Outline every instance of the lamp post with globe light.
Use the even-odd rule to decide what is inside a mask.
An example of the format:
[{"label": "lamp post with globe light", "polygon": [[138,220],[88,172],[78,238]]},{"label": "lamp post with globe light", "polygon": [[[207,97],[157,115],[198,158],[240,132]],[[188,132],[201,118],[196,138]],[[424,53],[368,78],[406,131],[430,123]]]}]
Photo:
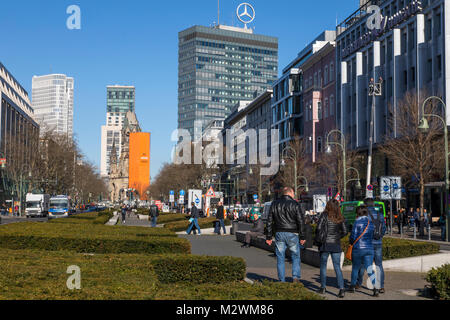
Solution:
[{"label": "lamp post with globe light", "polygon": [[[449,159],[448,136],[448,131],[447,122],[443,119],[447,119],[446,114],[446,105],[441,98],[435,96],[431,96],[424,101],[422,105],[422,117],[419,124],[419,129],[423,131],[428,131],[430,127],[428,122],[427,117],[433,117],[438,119],[443,122],[444,132],[444,140],[445,162],[445,204],[446,226],[446,241],[450,243],[449,230],[449,219],[450,217],[448,196],[449,196],[448,190],[449,186]],[[433,100],[438,100],[442,104],[444,112],[444,118],[436,114],[425,114],[425,108],[426,104]]]}]

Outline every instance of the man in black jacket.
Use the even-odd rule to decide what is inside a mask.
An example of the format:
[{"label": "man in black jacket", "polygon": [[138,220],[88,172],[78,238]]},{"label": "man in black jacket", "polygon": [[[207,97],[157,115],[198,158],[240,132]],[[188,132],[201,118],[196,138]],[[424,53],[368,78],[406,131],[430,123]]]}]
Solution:
[{"label": "man in black jacket", "polygon": [[290,249],[292,260],[292,276],[294,282],[299,282],[301,276],[300,261],[301,263],[300,252],[300,248],[299,244],[304,245],[306,241],[305,232],[304,211],[298,202],[294,200],[294,189],[287,187],[283,189],[283,194],[282,198],[273,202],[270,208],[267,224],[267,234],[266,241],[268,245],[272,245],[272,240],[275,232],[275,237],[278,277],[281,282],[285,282],[285,251],[287,247]]},{"label": "man in black jacket", "polygon": [[198,235],[201,235],[201,232],[200,227],[198,223],[198,220],[200,216],[199,213],[198,208],[196,207],[194,202],[191,203],[192,208],[191,209],[190,214],[192,221],[188,228],[189,229],[185,232],[189,235],[192,230],[192,229],[194,226],[196,227],[198,231]]},{"label": "man in black jacket", "polygon": [[221,235],[226,235],[226,229],[224,221],[225,217],[225,211],[222,202],[219,202],[218,205],[217,209],[216,218],[219,222],[218,230],[218,234],[220,234],[220,228],[224,229],[223,230],[223,234]]},{"label": "man in black jacket", "polygon": [[150,211],[151,225],[152,227],[156,227],[157,225],[157,218],[159,215],[159,209],[157,205],[154,204],[150,206]]}]

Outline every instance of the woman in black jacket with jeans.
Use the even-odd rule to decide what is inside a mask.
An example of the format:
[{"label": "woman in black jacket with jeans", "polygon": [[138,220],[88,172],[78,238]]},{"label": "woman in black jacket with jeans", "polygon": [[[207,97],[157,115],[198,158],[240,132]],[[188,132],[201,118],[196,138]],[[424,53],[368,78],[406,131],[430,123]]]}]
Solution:
[{"label": "woman in black jacket with jeans", "polygon": [[348,233],[344,218],[341,213],[339,201],[333,199],[327,203],[327,205],[319,220],[316,232],[316,244],[319,245],[320,257],[320,268],[321,288],[318,293],[323,294],[326,292],[327,268],[328,257],[331,256],[339,288],[339,298],[343,298],[345,296],[344,281],[340,265],[342,252],[341,239],[347,235]]}]

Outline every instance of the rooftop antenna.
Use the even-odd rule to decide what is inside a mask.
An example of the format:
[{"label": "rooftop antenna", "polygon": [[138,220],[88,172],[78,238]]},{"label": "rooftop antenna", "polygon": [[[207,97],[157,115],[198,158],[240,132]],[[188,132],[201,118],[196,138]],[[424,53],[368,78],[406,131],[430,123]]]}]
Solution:
[{"label": "rooftop antenna", "polygon": [[220,0],[218,0],[218,27],[220,24]]}]

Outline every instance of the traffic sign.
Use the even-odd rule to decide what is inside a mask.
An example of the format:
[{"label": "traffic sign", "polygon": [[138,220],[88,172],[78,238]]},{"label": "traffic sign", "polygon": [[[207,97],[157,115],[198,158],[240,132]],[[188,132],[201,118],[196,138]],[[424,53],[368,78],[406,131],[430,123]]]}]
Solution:
[{"label": "traffic sign", "polygon": [[256,194],[254,195],[253,196],[254,200],[257,200],[258,199],[258,195]]},{"label": "traffic sign", "polygon": [[389,176],[385,177],[381,177],[380,182],[381,180],[381,191],[380,198],[383,200],[401,200],[402,198],[402,186],[401,177],[393,176]]},{"label": "traffic sign", "polygon": [[372,191],[373,191],[373,185],[368,185],[367,188],[367,190]]},{"label": "traffic sign", "polygon": [[3,168],[5,168],[7,161],[7,159],[3,158],[1,158],[0,161],[0,166]]},{"label": "traffic sign", "polygon": [[184,196],[185,195],[185,191],[183,190],[181,190],[179,194],[181,195],[179,196]]},{"label": "traffic sign", "polygon": [[206,195],[211,197],[215,197],[215,193],[212,187],[210,187],[210,188]]},{"label": "traffic sign", "polygon": [[170,193],[170,195],[174,195],[175,194],[173,190],[171,190]]},{"label": "traffic sign", "polygon": [[330,187],[328,187],[327,194],[328,197],[332,197],[332,188]]}]

